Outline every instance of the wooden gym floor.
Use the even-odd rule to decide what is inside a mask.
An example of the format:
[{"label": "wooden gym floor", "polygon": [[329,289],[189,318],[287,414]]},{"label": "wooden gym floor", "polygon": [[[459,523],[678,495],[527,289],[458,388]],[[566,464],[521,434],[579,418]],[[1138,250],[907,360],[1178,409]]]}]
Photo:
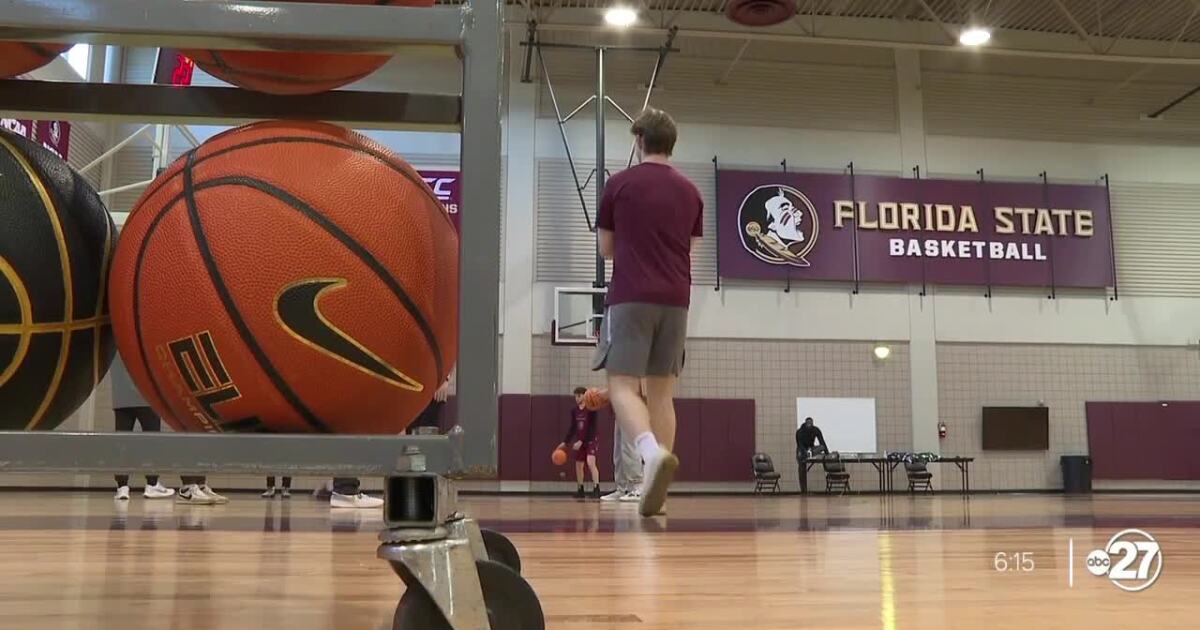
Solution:
[{"label": "wooden gym floor", "polygon": [[[508,533],[523,553],[526,576],[540,595],[550,629],[589,630],[948,628],[1195,628],[1200,590],[1200,495],[1099,495],[1074,499],[1055,495],[817,497],[672,497],[667,517],[640,520],[631,506],[542,497],[464,497],[468,510],[486,525]],[[0,532],[4,553],[0,597],[0,628],[41,629],[386,629],[403,587],[385,563],[374,558],[380,512],[336,511],[300,492],[288,502],[235,493],[227,507],[194,507],[140,499],[116,506],[108,493],[0,492]],[[1086,572],[1081,558],[1126,526],[1146,529],[1163,545],[1164,567],[1159,583],[1140,593],[1126,593]],[[1029,573],[997,573],[993,563],[997,552],[1032,552],[1035,569]],[[1068,539],[1076,545],[1075,587],[1068,587]]]}]

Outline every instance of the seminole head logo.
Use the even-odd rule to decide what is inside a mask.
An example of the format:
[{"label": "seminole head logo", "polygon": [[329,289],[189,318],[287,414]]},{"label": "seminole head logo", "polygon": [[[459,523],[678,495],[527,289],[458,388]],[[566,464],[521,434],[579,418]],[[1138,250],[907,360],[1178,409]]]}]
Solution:
[{"label": "seminole head logo", "polygon": [[810,263],[805,258],[815,245],[819,234],[819,220],[814,206],[806,196],[797,190],[788,186],[771,184],[757,187],[745,197],[739,209],[740,238],[745,249],[762,261],[772,264],[809,267]]}]

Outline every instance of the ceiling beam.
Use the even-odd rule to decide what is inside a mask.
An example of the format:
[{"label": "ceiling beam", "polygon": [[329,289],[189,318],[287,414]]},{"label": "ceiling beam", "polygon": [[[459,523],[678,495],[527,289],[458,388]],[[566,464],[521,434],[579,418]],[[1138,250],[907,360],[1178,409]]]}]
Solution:
[{"label": "ceiling beam", "polygon": [[917,0],[918,4],[922,7],[925,12],[943,31],[952,43],[957,42],[958,38],[957,34],[953,32],[928,3],[927,0]]},{"label": "ceiling beam", "polygon": [[721,75],[715,82],[716,84],[721,85],[725,84],[732,73],[735,67],[744,55],[751,43],[751,39],[746,39],[743,43],[736,55]]},{"label": "ceiling beam", "polygon": [[[702,39],[724,39],[816,44],[891,49],[913,50],[1013,57],[1057,59],[1179,66],[1200,66],[1200,57],[1187,57],[1152,55],[1117,55],[1037,49],[1004,48],[997,46],[970,48],[957,45],[919,42],[837,37],[817,37],[775,32],[756,32],[682,28],[678,36]],[[539,30],[546,31],[596,33],[599,29],[593,25],[576,24],[539,24]],[[662,35],[666,33],[665,29],[642,27],[629,27],[625,32],[641,35]],[[508,22],[511,28],[526,28],[525,23],[518,21]]]},{"label": "ceiling beam", "polygon": [[904,0],[898,4],[893,14],[893,19],[904,21],[910,20],[913,9],[917,6],[915,0]]},{"label": "ceiling beam", "polygon": [[1100,53],[1100,49],[1093,40],[1090,35],[1082,25],[1063,3],[1062,0],[1051,0],[1058,10],[1073,28],[1081,40],[1094,52]]},{"label": "ceiling beam", "polygon": [[1119,34],[1100,52],[1107,55],[1124,37],[1134,26],[1139,25],[1141,21],[1145,19],[1145,17],[1150,11],[1143,5],[1142,10],[1135,16],[1127,20]]}]

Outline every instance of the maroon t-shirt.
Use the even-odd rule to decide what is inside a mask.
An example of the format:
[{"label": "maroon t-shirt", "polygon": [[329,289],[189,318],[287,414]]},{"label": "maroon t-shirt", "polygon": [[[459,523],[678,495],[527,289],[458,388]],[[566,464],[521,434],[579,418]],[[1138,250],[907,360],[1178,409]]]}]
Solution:
[{"label": "maroon t-shirt", "polygon": [[614,232],[613,275],[607,298],[608,305],[633,302],[686,307],[690,304],[691,270],[690,250],[692,237],[701,237],[703,202],[695,185],[672,166],[647,162],[627,169],[613,176],[605,186],[597,219],[598,228]]}]

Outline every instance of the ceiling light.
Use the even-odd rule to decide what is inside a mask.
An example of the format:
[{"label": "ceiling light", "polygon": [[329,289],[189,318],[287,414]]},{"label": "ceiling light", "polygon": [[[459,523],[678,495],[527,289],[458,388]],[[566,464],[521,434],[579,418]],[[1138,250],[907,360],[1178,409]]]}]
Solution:
[{"label": "ceiling light", "polygon": [[887,359],[890,357],[891,351],[890,347],[883,345],[876,345],[873,350],[874,355],[877,359],[882,361]]},{"label": "ceiling light", "polygon": [[969,27],[960,33],[959,41],[962,45],[969,46],[980,46],[986,44],[991,38],[991,30],[981,27]]},{"label": "ceiling light", "polygon": [[637,21],[637,12],[633,9],[626,7],[617,6],[607,9],[604,15],[605,22],[611,26],[620,27],[629,27]]}]

